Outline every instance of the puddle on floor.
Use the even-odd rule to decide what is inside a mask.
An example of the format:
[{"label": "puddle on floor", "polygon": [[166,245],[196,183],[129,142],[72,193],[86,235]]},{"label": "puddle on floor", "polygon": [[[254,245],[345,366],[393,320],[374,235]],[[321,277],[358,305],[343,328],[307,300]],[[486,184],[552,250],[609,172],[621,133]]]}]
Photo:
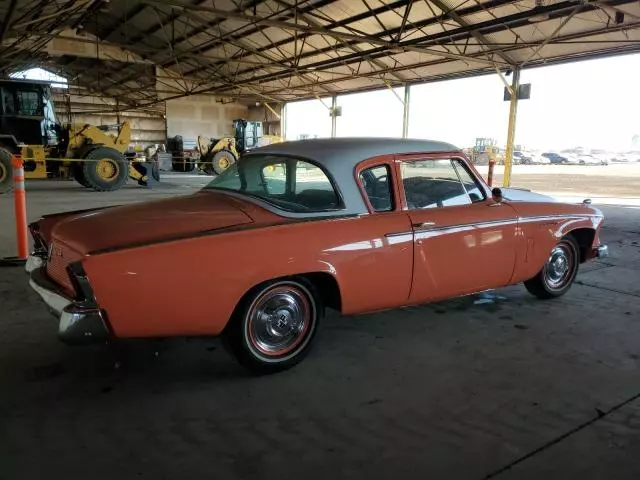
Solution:
[{"label": "puddle on floor", "polygon": [[487,292],[482,292],[473,296],[474,299],[473,302],[474,305],[481,305],[494,304],[498,302],[506,301],[508,297],[501,295],[494,291],[485,291]]}]

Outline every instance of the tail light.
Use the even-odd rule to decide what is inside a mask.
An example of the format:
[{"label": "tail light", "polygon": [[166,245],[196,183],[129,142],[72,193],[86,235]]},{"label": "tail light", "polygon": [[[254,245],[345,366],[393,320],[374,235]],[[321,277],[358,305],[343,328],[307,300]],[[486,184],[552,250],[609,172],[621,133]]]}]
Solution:
[{"label": "tail light", "polygon": [[29,230],[34,242],[34,248],[33,255],[37,256],[43,259],[46,259],[48,255],[48,248],[46,242],[43,237],[40,231],[40,227],[38,222],[35,222],[28,225]]}]

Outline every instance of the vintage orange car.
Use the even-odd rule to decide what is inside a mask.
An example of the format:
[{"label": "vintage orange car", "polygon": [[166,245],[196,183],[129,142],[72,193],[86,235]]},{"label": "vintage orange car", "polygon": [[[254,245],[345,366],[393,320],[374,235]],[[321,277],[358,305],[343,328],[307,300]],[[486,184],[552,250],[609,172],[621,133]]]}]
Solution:
[{"label": "vintage orange car", "polygon": [[[253,150],[196,194],[159,201],[47,216],[30,226],[36,248],[28,263],[31,285],[59,318],[59,336],[68,343],[139,337],[222,336],[240,362],[258,372],[269,373],[293,366],[308,353],[326,306],[348,315],[425,303],[524,282],[529,292],[543,299],[560,296],[569,290],[581,262],[608,252],[598,239],[604,215],[590,204],[561,204],[534,193],[514,189],[490,190],[460,150],[449,144],[431,141],[388,139],[327,139],[281,143]],[[132,293],[156,288],[158,293],[151,302],[132,302]]]}]

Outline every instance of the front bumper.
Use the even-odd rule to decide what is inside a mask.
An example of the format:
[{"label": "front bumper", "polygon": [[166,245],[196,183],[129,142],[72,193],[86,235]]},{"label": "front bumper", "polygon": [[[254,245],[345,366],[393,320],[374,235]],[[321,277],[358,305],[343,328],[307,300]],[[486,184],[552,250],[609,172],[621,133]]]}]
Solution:
[{"label": "front bumper", "polygon": [[602,245],[597,246],[599,247],[594,248],[594,252],[593,256],[596,258],[605,258],[609,256],[609,252],[608,245],[604,244]]},{"label": "front bumper", "polygon": [[66,293],[61,291],[57,285],[48,279],[42,259],[34,260],[30,258],[26,265],[31,277],[29,283],[31,287],[42,299],[47,305],[54,316],[59,319],[58,337],[66,344],[82,344],[99,342],[108,339],[110,335],[104,317],[103,313],[93,300],[85,300],[81,301],[70,298]]}]

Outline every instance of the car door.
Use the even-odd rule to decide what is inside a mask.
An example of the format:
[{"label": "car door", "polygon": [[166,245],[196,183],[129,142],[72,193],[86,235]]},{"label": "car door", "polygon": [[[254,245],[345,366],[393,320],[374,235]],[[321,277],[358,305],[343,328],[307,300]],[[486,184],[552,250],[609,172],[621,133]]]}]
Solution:
[{"label": "car door", "polygon": [[413,237],[408,213],[402,209],[393,156],[389,155],[374,158],[361,162],[354,171],[355,179],[369,213],[351,221],[353,228],[357,228],[359,239],[332,249],[332,253],[338,250],[349,258],[349,268],[340,268],[340,278],[341,286],[349,297],[343,304],[343,311],[350,314],[401,306],[407,304],[411,287],[413,264]]},{"label": "car door", "polygon": [[410,302],[417,303],[451,297],[506,285],[511,279],[515,267],[517,218],[515,210],[506,203],[497,203],[487,193],[487,189],[463,159],[454,155],[413,155],[396,157],[396,167],[403,206],[411,220],[414,244],[414,266]]}]

